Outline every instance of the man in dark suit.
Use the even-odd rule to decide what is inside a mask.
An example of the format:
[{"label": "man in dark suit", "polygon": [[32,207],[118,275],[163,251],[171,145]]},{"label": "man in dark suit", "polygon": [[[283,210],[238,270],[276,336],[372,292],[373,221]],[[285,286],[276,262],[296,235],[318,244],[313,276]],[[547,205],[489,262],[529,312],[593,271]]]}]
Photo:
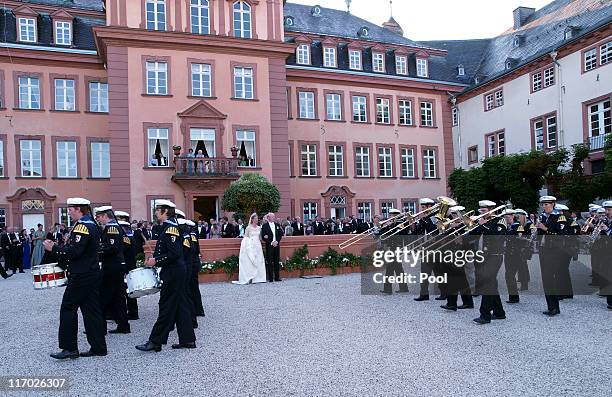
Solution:
[{"label": "man in dark suit", "polygon": [[291,224],[292,227],[294,232],[293,233],[294,236],[303,236],[305,232],[304,230],[304,226],[299,217],[296,217],[294,221]]},{"label": "man in dark suit", "polygon": [[23,246],[22,241],[17,228],[13,228],[13,232],[9,234],[11,242],[11,265],[14,275],[18,268],[20,273],[24,273],[23,266]]},{"label": "man in dark suit", "polygon": [[140,229],[141,229],[143,237],[144,235],[145,240],[151,240],[152,236],[151,230],[148,226],[150,225],[146,222],[144,223]]},{"label": "man in dark suit", "polygon": [[314,221],[312,225],[313,229],[313,234],[316,235],[324,235],[325,233],[325,226],[321,220],[320,216],[317,216]]},{"label": "man in dark suit", "polygon": [[277,281],[282,281],[280,278],[280,242],[283,236],[283,228],[276,222],[275,215],[272,213],[267,214],[268,222],[264,224],[261,229],[261,235],[266,247],[266,268],[267,278],[269,282]]},{"label": "man in dark suit", "polygon": [[[10,244],[9,240],[7,235],[1,227],[0,228],[0,260],[3,256],[5,259],[5,264],[6,265],[8,270],[8,254],[5,250],[5,244],[8,245]],[[0,276],[1,276],[5,279],[11,276],[7,274],[7,273],[5,269],[1,264],[0,267]]]},{"label": "man in dark suit", "polygon": [[8,233],[3,230],[0,230],[0,250],[5,259],[4,268],[4,275],[12,265],[11,262],[12,257],[11,254],[11,242]]},{"label": "man in dark suit", "polygon": [[204,221],[200,220],[199,219],[197,226],[197,238],[200,239],[206,239],[206,237],[208,233],[208,228]]},{"label": "man in dark suit", "polygon": [[358,220],[354,218],[355,217],[351,215],[349,218],[349,222],[350,230],[352,230],[348,233],[357,232],[358,232],[359,228],[359,224]]},{"label": "man in dark suit", "polygon": [[221,237],[224,238],[233,238],[235,234],[233,225],[229,222],[227,217],[223,217],[221,221]]}]

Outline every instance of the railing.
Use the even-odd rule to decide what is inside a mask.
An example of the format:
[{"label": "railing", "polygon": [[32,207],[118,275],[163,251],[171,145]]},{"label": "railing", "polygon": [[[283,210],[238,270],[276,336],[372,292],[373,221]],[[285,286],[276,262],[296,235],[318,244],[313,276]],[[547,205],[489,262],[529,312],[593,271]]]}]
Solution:
[{"label": "railing", "polygon": [[234,158],[197,158],[191,157],[177,156],[174,158],[175,168],[175,177],[201,178],[202,177],[208,178],[221,177],[239,177],[238,168],[238,159]]},{"label": "railing", "polygon": [[610,134],[602,134],[604,135],[592,136],[594,137],[589,137],[589,146],[591,151],[604,149],[606,142],[606,138],[610,136]]}]

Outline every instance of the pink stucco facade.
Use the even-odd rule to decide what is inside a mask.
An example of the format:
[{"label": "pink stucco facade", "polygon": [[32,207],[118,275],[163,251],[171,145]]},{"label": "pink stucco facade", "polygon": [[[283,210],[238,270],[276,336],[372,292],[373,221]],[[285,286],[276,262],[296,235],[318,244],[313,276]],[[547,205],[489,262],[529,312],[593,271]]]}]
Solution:
[{"label": "pink stucco facade", "polygon": [[[2,108],[0,122],[4,172],[0,176],[0,207],[6,225],[23,226],[37,218],[24,218],[25,214],[43,214],[45,224],[64,221],[60,213],[68,197],[87,196],[95,205],[107,203],[130,212],[135,219],[150,219],[152,199],[171,198],[191,217],[221,216],[220,200],[226,187],[238,176],[234,174],[179,175],[171,146],[199,148],[192,138],[198,134],[214,135],[214,158],[236,165],[230,148],[238,144],[236,131],[248,131],[254,138],[254,166],[237,168],[237,173],[260,172],[278,186],[282,196],[281,215],[303,216],[305,206],[325,217],[359,215],[358,207],[367,203],[373,216],[391,205],[400,208],[423,197],[447,194],[446,180],[453,163],[448,92],[459,91],[461,87],[432,82],[310,70],[287,66],[286,59],[295,52],[295,44],[285,42],[282,0],[248,0],[253,15],[251,39],[232,37],[232,0],[210,0],[210,35],[191,34],[187,0],[167,0],[166,31],[147,30],[143,21],[145,0],[107,0],[105,12],[86,12],[106,21],[106,25],[92,28],[97,51],[48,51],[16,45],[0,54]],[[41,110],[24,110],[19,107],[17,77],[34,75],[40,82]],[[20,144],[21,139],[41,142],[41,175],[22,178]],[[67,79],[75,81],[76,111],[55,111],[54,79]],[[76,142],[76,176],[58,178],[58,142]],[[192,96],[191,64],[210,65],[211,93],[206,97]],[[91,152],[93,142],[109,143],[109,177],[93,178]],[[147,61],[165,64],[167,87],[160,96],[147,93]],[[108,112],[91,112],[89,81],[108,83]],[[252,99],[235,98],[235,68],[245,68],[253,72]],[[300,92],[314,92],[315,116],[308,119],[300,118]],[[151,134],[167,134],[162,151],[167,166],[151,166],[152,158],[160,153],[149,141]],[[328,120],[326,110],[328,93],[341,95],[341,120]],[[353,122],[352,97],[367,97],[367,122]],[[399,100],[412,103],[412,126],[399,124]],[[303,173],[303,151],[316,147],[316,170]],[[369,172],[358,176],[356,151],[367,147]],[[376,123],[378,97],[389,102],[389,121]],[[432,126],[423,126],[420,120],[421,102],[431,105]],[[329,147],[341,150],[337,170],[330,171]],[[403,176],[402,155],[411,150],[413,171]],[[380,150],[391,156],[381,172]],[[32,4],[26,12],[52,12]],[[425,174],[426,161],[434,166]]]}]

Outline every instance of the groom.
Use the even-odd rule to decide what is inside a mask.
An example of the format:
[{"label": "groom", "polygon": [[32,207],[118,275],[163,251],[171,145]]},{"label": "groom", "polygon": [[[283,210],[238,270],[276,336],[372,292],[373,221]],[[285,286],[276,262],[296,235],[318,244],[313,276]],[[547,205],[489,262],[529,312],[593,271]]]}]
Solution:
[{"label": "groom", "polygon": [[262,239],[265,243],[266,249],[266,268],[267,278],[269,282],[277,281],[282,281],[279,276],[280,268],[279,260],[280,258],[280,242],[283,236],[283,231],[280,225],[276,221],[274,213],[269,213],[267,216],[268,222],[263,225],[261,231]]}]

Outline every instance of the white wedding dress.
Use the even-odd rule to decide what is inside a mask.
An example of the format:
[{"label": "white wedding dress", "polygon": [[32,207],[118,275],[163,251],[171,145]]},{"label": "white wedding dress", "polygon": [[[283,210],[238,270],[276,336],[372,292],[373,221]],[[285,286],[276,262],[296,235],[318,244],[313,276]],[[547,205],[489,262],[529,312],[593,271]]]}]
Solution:
[{"label": "white wedding dress", "polygon": [[261,229],[259,226],[255,227],[249,225],[246,229],[241,243],[241,247],[239,257],[239,280],[232,283],[236,284],[263,283],[267,281],[265,263],[262,246],[260,240],[260,233]]}]

